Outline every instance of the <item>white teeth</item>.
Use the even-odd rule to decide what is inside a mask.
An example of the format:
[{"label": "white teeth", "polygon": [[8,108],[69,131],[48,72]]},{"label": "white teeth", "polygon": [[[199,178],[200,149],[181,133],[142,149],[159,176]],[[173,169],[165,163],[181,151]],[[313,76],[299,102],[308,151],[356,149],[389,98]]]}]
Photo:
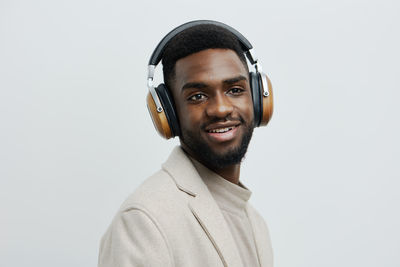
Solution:
[{"label": "white teeth", "polygon": [[209,130],[210,133],[223,133],[233,129],[233,127],[225,127],[227,128],[223,128],[217,129]]}]

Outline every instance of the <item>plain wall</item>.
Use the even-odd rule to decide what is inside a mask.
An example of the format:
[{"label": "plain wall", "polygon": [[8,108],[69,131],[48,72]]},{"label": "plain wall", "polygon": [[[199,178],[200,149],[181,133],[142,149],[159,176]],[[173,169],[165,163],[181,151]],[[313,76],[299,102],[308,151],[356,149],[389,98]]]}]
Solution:
[{"label": "plain wall", "polygon": [[[265,218],[270,228],[277,267],[400,266],[399,163],[400,37],[399,2],[394,0],[344,1],[291,0],[271,1],[91,1],[87,0],[57,1],[1,0],[0,8],[0,266],[96,266],[100,239],[124,199],[147,177],[156,171],[179,140],[162,140],[155,131],[145,106],[147,65],[149,57],[159,40],[174,27],[193,19],[213,19],[227,23],[241,32],[250,40],[274,86],[275,106],[273,119],[267,127],[256,129],[242,169],[241,179],[253,192],[251,202]],[[160,66],[156,74],[158,82],[163,79]]]}]

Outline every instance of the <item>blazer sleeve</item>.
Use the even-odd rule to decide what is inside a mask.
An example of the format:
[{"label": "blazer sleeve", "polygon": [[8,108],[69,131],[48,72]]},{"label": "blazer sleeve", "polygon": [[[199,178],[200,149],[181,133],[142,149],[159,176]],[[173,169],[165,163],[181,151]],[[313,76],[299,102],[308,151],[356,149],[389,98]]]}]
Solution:
[{"label": "blazer sleeve", "polygon": [[98,267],[120,267],[161,266],[165,267],[174,266],[170,252],[166,239],[154,218],[147,212],[143,209],[135,208],[128,209],[117,214],[101,241],[100,247]]}]

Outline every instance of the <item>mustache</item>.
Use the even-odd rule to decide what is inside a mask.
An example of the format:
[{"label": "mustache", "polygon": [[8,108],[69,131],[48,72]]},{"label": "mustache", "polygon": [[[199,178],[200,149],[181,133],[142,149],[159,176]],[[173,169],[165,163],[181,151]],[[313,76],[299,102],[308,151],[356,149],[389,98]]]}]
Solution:
[{"label": "mustache", "polygon": [[202,130],[206,130],[204,129],[211,124],[217,123],[220,122],[229,122],[227,121],[235,122],[239,122],[242,124],[246,124],[245,120],[240,116],[236,117],[231,117],[233,116],[229,115],[224,118],[220,118],[216,117],[211,118],[210,120],[202,124],[201,127]]}]

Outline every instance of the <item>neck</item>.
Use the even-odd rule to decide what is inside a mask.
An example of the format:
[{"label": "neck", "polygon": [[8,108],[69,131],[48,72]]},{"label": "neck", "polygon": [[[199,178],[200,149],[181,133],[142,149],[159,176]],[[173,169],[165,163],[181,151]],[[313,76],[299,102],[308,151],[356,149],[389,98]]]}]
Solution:
[{"label": "neck", "polygon": [[218,169],[214,169],[205,165],[206,166],[219,175],[225,179],[235,184],[237,184],[239,183],[240,171],[240,164],[236,164],[227,167]]},{"label": "neck", "polygon": [[237,184],[239,183],[240,171],[240,163],[231,165],[224,167],[219,168],[219,167],[212,166],[200,158],[194,153],[185,145],[181,142],[181,146],[183,149],[188,155],[196,160],[214,172],[228,181]]}]

